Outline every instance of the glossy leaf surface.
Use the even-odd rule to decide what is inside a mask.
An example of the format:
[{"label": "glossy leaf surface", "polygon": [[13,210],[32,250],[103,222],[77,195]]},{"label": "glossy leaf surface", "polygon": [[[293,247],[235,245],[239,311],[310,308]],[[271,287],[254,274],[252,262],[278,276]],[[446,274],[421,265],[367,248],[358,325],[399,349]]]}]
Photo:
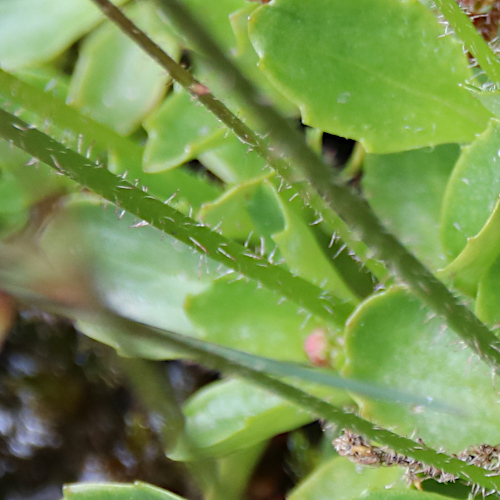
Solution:
[{"label": "glossy leaf surface", "polygon": [[146,145],[144,157],[144,171],[149,172],[158,172],[176,167],[196,157],[204,151],[215,147],[222,141],[226,128],[202,106],[194,102],[189,94],[185,90],[177,89],[169,95],[162,106],[146,120],[144,125],[148,133],[148,141]]},{"label": "glossy leaf surface", "polygon": [[403,492],[402,471],[397,468],[371,468],[367,467],[359,469],[356,465],[341,457],[334,457],[319,467],[287,496],[287,500],[339,500],[359,498],[367,489],[392,487]]},{"label": "glossy leaf surface", "polygon": [[401,289],[393,288],[366,301],[350,319],[347,329],[345,376],[407,391],[450,404],[450,412],[437,412],[367,400],[363,398],[354,398],[360,403],[362,415],[385,427],[396,426],[398,433],[407,434],[414,432],[430,447],[443,447],[449,452],[458,452],[474,444],[500,442],[500,430],[497,423],[500,413],[497,391],[491,382],[491,373],[489,368],[456,342],[456,334],[443,327],[440,319],[435,317],[414,298]]},{"label": "glossy leaf surface", "polygon": [[[86,115],[108,126],[122,135],[127,135],[136,129],[146,115],[157,105],[164,94],[169,78],[165,71],[115,25],[108,21],[86,39],[80,50],[78,61],[72,78],[69,101]],[[171,57],[177,58],[179,51],[167,29],[166,25],[159,21],[156,7],[151,3],[143,2],[125,10],[126,14],[164,48]]]},{"label": "glossy leaf surface", "polygon": [[140,482],[136,482],[133,484],[115,484],[111,483],[103,484],[75,484],[69,485],[64,488],[64,500],[184,500],[181,497],[155,486]]},{"label": "glossy leaf surface", "polygon": [[276,0],[259,8],[251,17],[250,26],[251,39],[260,57],[260,67],[284,94],[299,106],[305,123],[333,134],[359,140],[369,152],[386,153],[451,142],[471,141],[485,126],[490,114],[461,85],[473,76],[460,45],[453,37],[441,37],[443,30],[430,10],[417,1],[360,0],[355,7],[342,0],[321,0],[313,2],[298,0]]},{"label": "glossy leaf surface", "polygon": [[220,457],[263,441],[279,433],[285,432],[301,426],[313,420],[313,416],[308,414],[293,404],[275,395],[241,380],[227,380],[213,383],[195,394],[184,407],[186,418],[186,428],[176,448],[168,457],[177,460],[188,460],[211,456]]},{"label": "glossy leaf surface", "polygon": [[[0,5],[0,61],[3,69],[12,70],[48,61],[63,51],[100,21],[102,17],[97,7],[91,2],[87,0],[72,0],[68,2],[57,0],[1,0]],[[125,0],[116,0],[116,4],[123,4]]]},{"label": "glossy leaf surface", "polygon": [[495,207],[500,191],[500,122],[492,119],[486,131],[479,136],[472,144],[464,149],[454,169],[446,190],[443,206],[441,225],[441,234],[446,253],[449,257],[454,258],[463,250],[467,243],[468,239],[477,235],[484,225]]}]

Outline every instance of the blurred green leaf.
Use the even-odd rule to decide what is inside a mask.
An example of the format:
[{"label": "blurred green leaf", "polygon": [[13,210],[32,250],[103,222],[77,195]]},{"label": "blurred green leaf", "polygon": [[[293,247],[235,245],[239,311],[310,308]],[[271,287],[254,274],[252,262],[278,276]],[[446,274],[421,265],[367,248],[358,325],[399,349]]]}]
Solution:
[{"label": "blurred green leaf", "polygon": [[[12,70],[43,63],[53,58],[62,52],[104,18],[96,6],[88,0],[73,0],[69,1],[53,0],[1,0],[0,5],[0,66],[6,70]],[[115,0],[116,5],[124,4],[125,0]]]},{"label": "blurred green leaf", "polygon": [[206,2],[205,0],[182,0],[192,12],[196,12],[197,17],[202,21],[205,28],[207,29],[217,42],[230,52],[236,48],[236,40],[230,22],[230,15],[247,4],[245,0],[219,0],[215,3]]},{"label": "blurred green leaf", "polygon": [[240,450],[227,456],[219,458],[216,462],[218,474],[218,491],[214,491],[210,498],[210,492],[206,495],[207,499],[217,500],[222,497],[225,500],[239,500],[243,498],[256,468],[267,446],[267,442],[263,441],[255,445]]},{"label": "blurred green leaf", "polygon": [[[128,135],[137,128],[145,116],[154,109],[164,95],[167,82],[170,78],[165,71],[111,21],[107,22],[87,37],[81,47],[76,67],[72,77],[69,99],[70,104],[80,109],[82,113],[108,126],[122,135]],[[179,49],[168,31],[168,27],[159,20],[156,7],[150,2],[143,2],[132,6],[124,12],[173,58],[179,57]]]},{"label": "blurred green leaf", "polygon": [[333,134],[359,140],[368,152],[386,153],[452,142],[471,141],[484,127],[491,114],[460,85],[473,77],[460,43],[452,37],[442,37],[443,30],[432,11],[415,1],[358,0],[355,8],[343,0],[320,0],[313,2],[298,0],[276,0],[255,10],[250,21],[250,37],[260,57],[259,66],[285,95],[300,107],[304,123]]},{"label": "blurred green leaf", "polygon": [[89,269],[96,288],[107,305],[118,314],[150,325],[196,336],[197,331],[184,312],[184,302],[187,295],[203,291],[217,275],[214,263],[208,261],[200,267],[200,257],[185,245],[149,226],[132,227],[138,222],[133,216],[123,213],[120,219],[111,206],[106,209],[97,199],[90,199],[69,201],[64,208],[50,223],[42,235],[42,247],[52,262],[64,261],[66,254],[85,262],[90,258]]},{"label": "blurred green leaf", "polygon": [[308,477],[289,493],[286,500],[344,500],[357,498],[367,491],[376,488],[388,488],[392,487],[399,492],[404,493],[404,484],[402,480],[402,470],[396,467],[390,468],[359,468],[344,458],[334,457],[319,467]]},{"label": "blurred green leaf", "polygon": [[220,382],[215,382],[195,394],[184,406],[184,413],[186,417],[186,425],[177,447],[168,457],[175,460],[190,460],[208,457],[221,457],[264,441],[275,435],[301,426],[313,420],[314,417],[292,403],[245,381],[239,380],[228,380]]},{"label": "blurred green leaf", "polygon": [[249,20],[251,15],[257,7],[258,3],[248,4],[230,15],[230,21],[237,43],[237,48],[234,55],[236,62],[246,76],[256,83],[266,99],[267,99],[280,109],[285,115],[294,116],[298,115],[298,108],[278,90],[269,79],[265,73],[260,70],[258,63],[259,58],[251,42],[248,30]]},{"label": "blurred green leaf", "polygon": [[251,353],[277,359],[304,362],[308,361],[303,345],[307,336],[317,328],[327,329],[325,323],[315,317],[308,319],[298,306],[289,301],[285,301],[276,293],[261,287],[256,283],[243,280],[239,281],[224,278],[213,283],[210,288],[200,294],[189,296],[186,302],[186,314],[190,321],[197,326],[197,330],[204,331],[204,339],[218,344],[233,347]]},{"label": "blurred green leaf", "polygon": [[29,210],[38,203],[55,196],[64,194],[72,184],[67,178],[55,175],[52,169],[44,164],[39,164],[37,169],[25,165],[31,160],[29,155],[11,146],[5,141],[0,141],[0,235],[4,237],[22,228],[29,218]]},{"label": "blurred green leaf", "polygon": [[[186,425],[174,451],[169,455],[170,459],[185,461],[214,457],[223,457],[262,442],[277,434],[290,431],[314,420],[315,417],[293,403],[244,380],[232,379],[212,383],[194,394],[184,405],[184,413],[186,417]],[[316,385],[304,381],[299,368],[296,369],[297,377],[302,380],[301,385],[306,392],[322,398],[335,405],[344,405],[349,403],[350,399],[344,391],[338,388]],[[293,366],[289,365],[289,371],[293,378],[294,370]],[[348,387],[353,381],[345,381]],[[255,360],[264,364],[264,360]],[[284,365],[282,374],[286,373]],[[313,380],[313,374],[309,380]]]},{"label": "blurred green leaf", "polygon": [[63,491],[64,495],[64,500],[184,500],[179,496],[162,489],[155,486],[140,482],[136,482],[133,484],[115,484],[111,483],[101,484],[73,484],[65,486]]}]

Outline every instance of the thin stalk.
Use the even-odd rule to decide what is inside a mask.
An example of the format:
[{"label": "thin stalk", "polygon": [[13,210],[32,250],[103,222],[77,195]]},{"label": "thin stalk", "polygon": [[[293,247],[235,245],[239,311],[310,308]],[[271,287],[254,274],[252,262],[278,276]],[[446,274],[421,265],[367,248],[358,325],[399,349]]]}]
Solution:
[{"label": "thin stalk", "polygon": [[479,65],[497,88],[500,88],[500,63],[497,57],[483,37],[479,34],[470,19],[458,4],[456,0],[435,0],[435,4],[444,16],[455,33],[463,42],[468,51],[473,55]]},{"label": "thin stalk", "polygon": [[80,136],[79,142],[84,142],[78,146],[84,154],[88,148],[89,154],[110,150],[117,150],[126,157],[130,157],[133,163],[142,164],[143,148],[126,138],[119,135],[107,127],[83,115],[73,108],[67,105],[59,98],[22,81],[10,74],[0,69],[0,96],[3,106],[33,112],[39,116],[62,130],[69,130]]},{"label": "thin stalk", "polygon": [[[160,369],[159,363],[142,359],[130,357],[119,357],[118,360],[136,395],[143,403],[154,420],[154,425],[159,435],[166,453],[173,451],[184,429],[185,423],[185,418],[168,375]],[[205,490],[210,488],[218,491],[220,487],[215,462],[208,460],[197,460],[192,463],[178,465],[188,469],[192,477],[196,478],[199,488]]]},{"label": "thin stalk", "polygon": [[[500,491],[500,476],[493,476],[491,471],[474,466],[396,434],[335,406],[288,383],[268,375],[267,369],[258,358],[247,353],[153,327],[119,316],[101,305],[101,301],[95,300],[97,294],[91,293],[92,297],[89,303],[85,302],[79,306],[65,304],[46,297],[25,287],[10,283],[0,282],[0,287],[12,292],[22,302],[41,307],[56,314],[63,314],[71,318],[87,321],[101,325],[108,330],[111,340],[115,340],[123,345],[127,338],[142,339],[147,342],[163,343],[169,348],[182,353],[204,365],[250,381],[268,391],[272,392],[293,403],[315,417],[327,420],[342,429],[349,429],[355,433],[363,435],[373,442],[384,445],[400,454],[414,459],[460,478],[487,490]],[[258,360],[250,363],[252,357]]]},{"label": "thin stalk", "polygon": [[137,396],[143,403],[148,410],[155,418],[157,430],[160,436],[165,450],[169,452],[175,448],[178,438],[184,429],[185,421],[184,415],[176,397],[175,391],[169,379],[168,375],[161,370],[158,363],[137,358],[131,358],[119,357],[118,360],[132,387]]},{"label": "thin stalk", "polygon": [[342,328],[348,316],[353,311],[353,305],[339,299],[300,277],[293,275],[284,268],[270,263],[262,256],[251,253],[248,248],[226,238],[150,195],[141,188],[133,185],[113,174],[102,164],[96,164],[62,145],[45,134],[33,128],[18,118],[0,109],[0,136],[56,170],[59,174],[67,176],[100,196],[133,214],[146,223],[174,237],[204,255],[220,263],[239,274],[262,283],[265,287],[294,302],[311,313]]},{"label": "thin stalk", "polygon": [[115,330],[127,331],[131,335],[148,338],[154,337],[167,343],[170,347],[182,352],[206,366],[241,377],[296,404],[309,413],[333,423],[343,429],[349,429],[354,432],[365,436],[370,440],[384,445],[401,454],[451,474],[487,490],[500,491],[500,476],[492,476],[491,471],[467,464],[460,460],[430,448],[375,425],[374,424],[295,387],[248,366],[235,361],[228,349],[221,349],[217,346],[200,340],[157,329],[109,313],[101,319],[109,321]]},{"label": "thin stalk", "polygon": [[350,240],[362,240],[382,262],[426,304],[446,320],[449,326],[459,335],[466,345],[476,353],[497,372],[500,372],[500,340],[416,258],[384,227],[366,202],[348,187],[338,184],[334,174],[307,145],[304,139],[278,111],[266,104],[254,86],[246,79],[181,2],[174,0],[162,0],[161,4],[172,22],[192,45],[201,54],[227,85],[226,91],[234,94],[247,111],[270,139],[263,139],[250,129],[234,115],[203,86],[166,54],[116,8],[107,0],[92,0],[151,56],[161,64],[172,76],[234,132],[242,141],[250,145],[259,154],[287,181],[292,183],[298,175],[307,180],[300,194],[307,204],[318,192],[326,202],[323,206],[322,214],[332,209],[350,226],[352,231]]},{"label": "thin stalk", "polygon": [[352,181],[355,178],[360,175],[364,160],[365,156],[365,151],[361,143],[357,142],[354,147],[354,149],[346,165],[341,173],[341,178],[346,182]]},{"label": "thin stalk", "polygon": [[[55,127],[63,131],[71,131],[74,135],[74,140],[66,145],[87,157],[94,159],[105,156],[110,152],[121,158],[126,159],[129,178],[136,179],[145,184],[150,183],[156,176],[144,173],[141,168],[144,151],[143,147],[128,138],[120,136],[114,131],[90,118],[83,115],[60,99],[31,85],[0,69],[0,107],[15,114],[21,111],[27,111],[36,115],[40,118],[40,124],[47,124],[51,127]],[[181,195],[191,200],[196,200],[204,193],[208,196],[216,196],[216,190],[209,186],[201,179],[179,168],[164,174],[161,180],[171,188],[171,193],[175,193],[180,183],[184,187]]]},{"label": "thin stalk", "polygon": [[[257,134],[243,122],[210,92],[208,88],[192,76],[190,72],[181,66],[153,41],[108,0],[92,0],[102,9],[105,15],[114,22],[152,58],[170,74],[172,78],[198,100],[236,135],[239,139],[267,161],[271,167],[283,177],[291,182],[295,181],[293,170],[288,163],[278,152],[274,153],[267,140]],[[334,232],[340,233],[345,241],[363,263],[380,282],[386,282],[388,274],[381,263],[377,263],[367,254],[371,253],[362,242],[353,240],[345,229],[345,226],[318,195],[314,190],[309,190],[308,194],[309,198],[314,199],[314,208],[321,213],[324,219],[329,220]],[[287,130],[291,126],[286,122]],[[300,137],[301,142],[304,138]]]}]

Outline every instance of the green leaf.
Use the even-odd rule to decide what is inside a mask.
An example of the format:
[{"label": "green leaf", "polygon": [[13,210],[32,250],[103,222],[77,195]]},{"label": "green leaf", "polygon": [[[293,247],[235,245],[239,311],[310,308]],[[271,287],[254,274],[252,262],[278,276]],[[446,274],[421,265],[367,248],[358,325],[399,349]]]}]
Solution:
[{"label": "green leaf", "polygon": [[148,133],[148,141],[146,145],[144,156],[144,171],[149,172],[157,172],[174,168],[196,157],[204,151],[217,146],[222,140],[226,129],[214,116],[203,107],[196,103],[186,91],[177,87],[173,94],[169,95],[162,106],[145,121],[144,125]]},{"label": "green leaf", "polygon": [[[50,65],[45,65],[47,66],[25,68],[15,71],[16,76],[24,82],[55,97],[64,101],[67,99],[69,91],[69,83],[70,79],[68,75]],[[2,93],[7,94],[8,83],[6,86],[2,81]],[[12,92],[9,97],[13,98]],[[15,97],[20,98],[17,94]]]},{"label": "green leaf", "polygon": [[500,322],[500,310],[499,306],[500,302],[500,258],[497,258],[490,268],[483,275],[478,285],[478,291],[476,301],[476,314],[481,320],[497,329]]},{"label": "green leaf", "polygon": [[438,269],[447,263],[440,240],[439,227],[442,201],[448,179],[459,154],[459,148],[455,145],[444,145],[431,149],[427,148],[408,152],[385,155],[373,155],[369,154],[365,156],[362,182],[363,192],[377,216],[384,222],[385,226],[403,242],[416,256],[433,269]]},{"label": "green leaf", "polygon": [[308,361],[303,344],[308,335],[318,328],[326,329],[326,324],[316,317],[308,318],[297,305],[289,301],[283,301],[279,294],[261,287],[255,282],[222,279],[214,282],[204,293],[189,296],[186,302],[185,311],[190,321],[197,326],[197,330],[204,332],[204,338],[211,342],[232,347],[251,353],[277,359],[304,362]]},{"label": "green leaf", "polygon": [[220,145],[212,149],[205,151],[199,155],[199,159],[205,167],[226,183],[231,184],[236,184],[248,181],[257,178],[270,176],[270,172],[264,159],[253,151],[249,151],[248,146],[244,144],[232,134],[223,139]]},{"label": "green leaf", "polygon": [[221,457],[264,441],[277,434],[297,428],[312,421],[315,417],[305,412],[299,407],[263,389],[242,380],[227,380],[220,382],[216,382],[197,392],[184,406],[186,421],[185,429],[174,450],[168,457],[174,460],[191,460],[209,457]]},{"label": "green leaf", "polygon": [[353,304],[358,303],[358,298],[344,281],[333,264],[331,257],[327,256],[324,249],[315,237],[310,224],[315,225],[317,221],[307,222],[304,218],[303,204],[295,197],[290,198],[285,192],[278,193],[274,186],[271,192],[276,199],[275,203],[279,204],[284,215],[284,225],[281,231],[273,233],[272,237],[287,265],[291,271],[320,286],[324,289],[332,291],[339,297]]},{"label": "green leaf", "polygon": [[255,226],[247,209],[247,203],[252,197],[257,187],[257,182],[249,182],[232,187],[227,190],[216,200],[205,203],[201,208],[199,216],[200,220],[204,223],[218,230],[222,234],[228,238],[238,239],[244,241],[248,239],[255,243],[259,240],[256,235],[251,239],[252,233],[256,232]]},{"label": "green leaf", "polygon": [[473,76],[460,43],[452,37],[442,37],[443,29],[432,12],[417,1],[358,0],[354,11],[351,3],[340,0],[320,0],[313,2],[298,0],[276,0],[259,8],[252,16],[250,22],[250,37],[260,57],[260,67],[286,96],[299,106],[305,123],[333,134],[356,139],[370,152],[386,153],[446,143],[469,141],[485,127],[490,114],[461,85]]},{"label": "green leaf", "polygon": [[402,470],[396,467],[374,468],[365,467],[360,469],[356,465],[341,457],[334,457],[319,467],[287,496],[287,500],[335,500],[354,499],[363,494],[368,489],[377,488],[388,488],[392,486],[403,494]]},{"label": "green leaf", "polygon": [[64,500],[183,500],[183,498],[170,492],[149,484],[140,482],[136,482],[132,484],[115,484],[111,483],[101,484],[73,484],[65,486],[63,491],[64,495]]},{"label": "green leaf", "polygon": [[219,0],[215,3],[209,3],[204,0],[182,0],[192,12],[196,12],[197,17],[202,21],[204,26],[219,44],[229,51],[236,48],[236,40],[230,22],[230,15],[234,12],[243,7],[247,3],[243,0]]},{"label": "green leaf", "polygon": [[237,49],[234,55],[235,59],[245,76],[255,82],[261,92],[285,115],[294,116],[298,116],[298,110],[296,106],[280,92],[276,88],[269,79],[266,74],[261,71],[258,66],[258,56],[253,47],[249,36],[248,27],[250,17],[257,6],[257,3],[247,5],[230,15],[230,20],[237,42]]},{"label": "green leaf", "polygon": [[0,235],[4,237],[22,228],[30,216],[29,210],[38,203],[51,197],[64,194],[72,184],[68,179],[54,174],[51,168],[42,163],[35,169],[25,165],[31,160],[30,155],[10,146],[6,141],[0,141]]},{"label": "green leaf", "polygon": [[[28,75],[23,71],[23,77],[30,81],[36,80],[36,88],[0,70],[0,104],[6,109],[13,109],[17,115],[27,119],[29,123],[36,125],[43,130],[49,122],[51,136],[64,142],[67,146],[86,154],[92,159],[107,156],[109,169],[117,174],[123,175],[127,172],[132,180],[138,179],[149,188],[149,192],[161,199],[165,200],[177,194],[176,201],[198,210],[202,203],[219,195],[221,191],[219,187],[205,179],[201,175],[182,169],[154,174],[149,174],[142,171],[143,148],[135,142],[88,118],[83,116],[75,109],[65,104],[62,98],[65,94],[64,85],[57,93],[59,97],[54,96],[52,90],[46,92],[37,87],[48,85],[49,89],[54,84],[52,79],[55,72],[35,70],[30,71]],[[62,87],[56,85],[56,89]]]},{"label": "green leaf", "polygon": [[[71,82],[69,102],[90,117],[123,135],[129,134],[137,128],[145,116],[159,103],[165,92],[168,76],[145,52],[113,23],[109,21],[84,40]],[[168,31],[167,26],[159,21],[156,9],[152,3],[142,2],[126,10],[126,14],[152,37],[171,57],[178,58],[179,50]]]},{"label": "green leaf", "polygon": [[[100,12],[94,4],[87,0],[73,0],[69,1],[53,0],[1,0],[0,5],[0,66],[6,70],[12,70],[48,61],[61,53],[102,19]],[[123,4],[125,0],[115,0],[117,5]]]},{"label": "green leaf", "polygon": [[471,93],[474,96],[482,103],[484,107],[490,111],[495,118],[500,119],[500,91],[495,90],[485,91],[476,87],[470,85],[466,85],[466,87]]},{"label": "green leaf", "polygon": [[497,391],[491,382],[491,373],[488,367],[469,352],[456,345],[456,336],[418,300],[401,289],[393,288],[366,301],[350,319],[347,327],[345,376],[351,378],[423,395],[430,399],[444,402],[455,408],[462,408],[463,412],[435,412],[416,407],[403,407],[359,397],[354,398],[360,405],[362,415],[382,426],[396,426],[400,434],[416,433],[430,447],[442,447],[449,452],[456,453],[472,445],[483,443],[493,444],[500,441],[500,429],[498,425],[500,410]]},{"label": "green leaf", "polygon": [[493,211],[485,225],[477,235],[468,239],[466,246],[459,256],[446,267],[438,272],[437,274],[440,279],[452,282],[454,287],[473,297],[476,295],[478,284],[486,271],[489,269],[500,253],[500,203],[498,200]]},{"label": "green leaf", "polygon": [[[147,324],[188,334],[196,334],[197,331],[184,313],[184,301],[188,294],[199,293],[204,290],[216,276],[214,263],[208,262],[201,269],[199,257],[185,245],[149,226],[133,227],[138,221],[130,214],[121,214],[120,220],[112,207],[105,209],[97,199],[91,198],[69,202],[51,222],[43,233],[41,243],[48,257],[53,262],[63,261],[68,253],[84,262],[89,259],[89,272],[102,298],[112,310],[124,316]],[[78,236],[74,233],[78,227]]]},{"label": "green leaf", "polygon": [[444,248],[449,257],[456,258],[465,247],[469,238],[476,236],[481,230],[492,213],[500,193],[500,122],[492,119],[487,129],[469,146],[464,149],[452,173],[447,187],[443,204],[441,224],[441,232]]},{"label": "green leaf", "polygon": [[[240,185],[230,190],[217,200],[204,206],[200,214],[203,221],[219,229],[225,236],[256,242],[259,247],[257,254],[274,254],[275,261],[282,257],[291,272],[334,293],[347,301],[357,302],[357,298],[345,284],[317,241],[311,228],[304,219],[304,212],[298,199],[296,203],[297,207],[288,200],[289,194],[280,195],[270,178]],[[276,248],[280,253],[276,256]]]},{"label": "green leaf", "polygon": [[216,463],[218,474],[216,487],[218,491],[213,492],[211,497],[208,493],[205,498],[212,498],[215,500],[222,498],[225,500],[239,500],[243,498],[248,487],[249,480],[252,478],[255,468],[258,464],[267,446],[267,442],[264,441],[253,446],[245,448],[225,457],[219,458]]},{"label": "green leaf", "polygon": [[444,496],[434,493],[411,490],[396,490],[378,489],[376,490],[370,490],[358,498],[364,500],[444,500],[449,498],[448,496]]}]

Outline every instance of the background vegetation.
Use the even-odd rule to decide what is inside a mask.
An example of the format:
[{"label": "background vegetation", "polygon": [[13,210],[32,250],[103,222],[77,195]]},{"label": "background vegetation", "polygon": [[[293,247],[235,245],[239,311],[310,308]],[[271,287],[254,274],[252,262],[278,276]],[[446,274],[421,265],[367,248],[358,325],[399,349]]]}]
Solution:
[{"label": "background vegetation", "polygon": [[[4,396],[0,416],[3,455],[0,473],[10,478],[30,458],[58,448],[82,458],[40,495],[57,496],[57,481],[81,481],[64,489],[66,500],[115,499],[179,499],[173,493],[143,483],[95,484],[84,481],[141,479],[157,483],[162,471],[173,470],[158,485],[193,499],[284,498],[292,500],[466,497],[474,493],[495,494],[499,489],[497,372],[500,366],[500,344],[494,331],[498,324],[500,149],[499,95],[500,67],[495,54],[500,4],[490,1],[357,0],[352,4],[335,0],[274,0],[270,2],[182,0],[116,2],[122,12],[105,0],[1,0],[0,11],[0,279],[4,331],[8,332],[17,306],[23,311],[22,329],[6,344]],[[56,328],[70,339],[61,358],[51,340],[42,344],[46,356],[20,350],[21,344],[38,345],[47,330],[29,330],[27,307],[71,319]],[[289,484],[280,485],[276,472],[267,483],[252,471],[283,439],[288,447]],[[98,403],[112,398],[126,424],[112,440],[114,422]],[[111,455],[92,455],[83,444],[93,440],[95,449],[113,447]],[[188,369],[192,359],[214,372]],[[88,339],[77,342],[71,325]]]}]

